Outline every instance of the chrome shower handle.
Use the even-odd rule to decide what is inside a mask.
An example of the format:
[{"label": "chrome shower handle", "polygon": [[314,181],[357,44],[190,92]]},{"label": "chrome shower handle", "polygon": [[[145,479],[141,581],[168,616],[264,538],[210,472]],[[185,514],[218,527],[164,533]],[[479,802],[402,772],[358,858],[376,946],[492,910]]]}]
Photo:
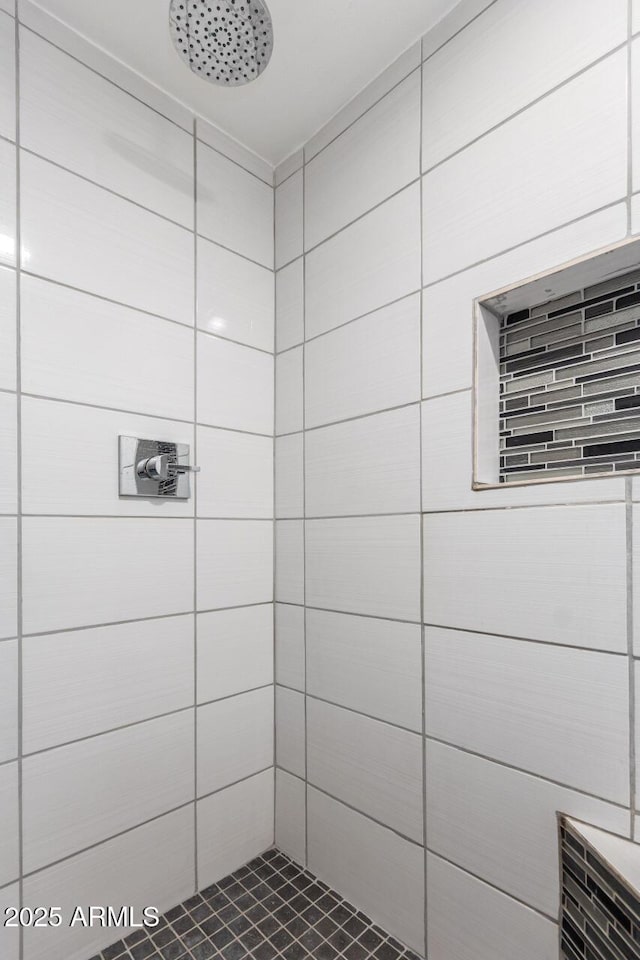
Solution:
[{"label": "chrome shower handle", "polygon": [[165,481],[170,479],[178,474],[183,474],[191,472],[195,473],[200,471],[200,467],[176,463],[174,459],[168,454],[159,454],[154,456],[140,460],[137,465],[136,469],[138,476],[158,481]]}]

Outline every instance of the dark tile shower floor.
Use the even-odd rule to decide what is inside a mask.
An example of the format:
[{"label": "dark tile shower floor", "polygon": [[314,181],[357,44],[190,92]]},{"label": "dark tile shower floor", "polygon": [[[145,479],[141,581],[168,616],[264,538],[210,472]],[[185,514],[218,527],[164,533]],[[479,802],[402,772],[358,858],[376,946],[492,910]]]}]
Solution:
[{"label": "dark tile shower floor", "polygon": [[165,913],[157,927],[137,931],[107,948],[91,960],[208,960],[221,957],[225,960],[274,960],[279,957],[288,960],[343,960],[417,960],[416,956],[327,886],[277,850],[271,850],[222,880]]}]

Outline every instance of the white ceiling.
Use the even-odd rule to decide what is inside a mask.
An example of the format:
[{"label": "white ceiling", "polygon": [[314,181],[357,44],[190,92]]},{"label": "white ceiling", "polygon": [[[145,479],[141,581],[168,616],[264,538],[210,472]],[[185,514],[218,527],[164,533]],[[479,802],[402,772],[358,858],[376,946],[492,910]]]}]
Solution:
[{"label": "white ceiling", "polygon": [[459,0],[267,0],[273,19],[275,43],[271,62],[262,76],[248,86],[222,89],[194,76],[174,51],[168,28],[168,0],[36,0],[39,5],[232,136],[274,165],[280,162],[301,145],[401,53],[456,5]]}]

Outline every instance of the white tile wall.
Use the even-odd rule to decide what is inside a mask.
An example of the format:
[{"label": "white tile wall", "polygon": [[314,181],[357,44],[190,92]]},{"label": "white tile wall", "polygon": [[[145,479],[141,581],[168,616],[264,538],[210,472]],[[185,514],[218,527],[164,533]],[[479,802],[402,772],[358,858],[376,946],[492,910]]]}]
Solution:
[{"label": "white tile wall", "polygon": [[276,568],[275,599],[281,602],[299,604],[304,602],[304,525],[302,520],[278,520],[275,525],[277,563]]},{"label": "white tile wall", "polygon": [[275,361],[276,367],[276,402],[275,409],[276,431],[277,435],[301,431],[303,426],[303,347],[298,347],[277,356]]},{"label": "white tile wall", "polygon": [[50,43],[23,27],[20,32],[21,81],[20,139],[22,147],[41,155],[189,228],[193,227],[193,138],[182,129]]},{"label": "white tile wall", "polygon": [[306,526],[306,569],[307,583],[306,602],[310,606],[369,615],[417,621],[420,616],[420,536],[418,515],[307,521]]},{"label": "white tile wall", "polygon": [[0,264],[14,267],[16,260],[16,149],[14,145],[5,141],[0,141]]},{"label": "white tile wall", "polygon": [[626,196],[626,83],[627,55],[622,50],[603,61],[428,174],[423,185],[424,275],[426,283],[435,281]]},{"label": "white tile wall", "polygon": [[295,860],[298,864],[304,864],[306,859],[305,812],[305,797],[306,789],[304,781],[278,769],[276,773],[276,814],[275,837],[276,846]]},{"label": "white tile wall", "polygon": [[[23,519],[23,620],[25,633],[49,631],[185,612],[193,607],[193,522],[178,519],[68,518],[43,517]],[[171,577],[166,575],[168,561],[171,566]],[[144,559],[141,563],[141,544]]]},{"label": "white tile wall", "polygon": [[422,412],[422,470],[423,510],[428,511],[463,510],[561,503],[623,501],[625,496],[625,483],[622,477],[557,484],[543,484],[509,488],[504,484],[499,490],[472,490],[472,395],[471,390],[432,399],[424,402]]},{"label": "white tile wall", "polygon": [[198,233],[269,268],[273,268],[273,189],[231,160],[199,141],[197,145],[197,167]]},{"label": "white tile wall", "polygon": [[279,351],[286,349],[302,342],[304,338],[304,302],[303,259],[299,258],[276,273],[275,287],[276,307],[276,346]]},{"label": "white tile wall", "polygon": [[416,70],[308,163],[305,173],[305,243],[308,250],[417,178],[420,172],[420,73]]},{"label": "white tile wall", "polygon": [[198,365],[197,398],[199,422],[215,426],[266,434],[273,434],[273,358],[265,353],[201,333],[198,337]]},{"label": "white tile wall", "polygon": [[21,157],[21,217],[23,265],[28,271],[189,325],[193,323],[193,235],[188,231],[113,194],[24,151]]},{"label": "white tile wall", "polygon": [[4,825],[0,837],[0,886],[3,886],[18,878],[20,872],[19,823],[19,803],[18,762],[0,765],[0,822]]},{"label": "white tile wall", "polygon": [[412,185],[311,252],[306,259],[306,336],[314,336],[361,316],[420,288],[420,239],[419,186]]},{"label": "white tile wall", "polygon": [[268,185],[273,184],[274,174],[272,166],[252,151],[245,147],[232,137],[224,133],[220,128],[209,123],[200,117],[195,117],[197,137],[218,152],[237,163],[246,170],[252,173]]},{"label": "white tile wall", "polygon": [[632,29],[634,33],[640,31],[640,5],[639,0],[632,0]]},{"label": "white tile wall", "polygon": [[185,711],[34,755],[23,760],[22,799],[24,841],[23,858],[25,872],[31,872],[187,803],[194,795],[193,711]]},{"label": "white tile wall", "polygon": [[16,572],[17,554],[17,527],[16,520],[2,517],[0,521],[0,639],[17,636],[17,576]]},{"label": "white tile wall", "polygon": [[198,327],[207,332],[268,351],[273,351],[274,335],[274,278],[271,270],[256,264],[205,239],[199,238],[197,250],[198,301]]},{"label": "white tile wall", "polygon": [[[632,164],[633,190],[638,191],[640,187],[640,160],[638,156],[640,145],[640,124],[636,110],[632,109],[631,116],[633,145],[632,156]],[[640,95],[640,39],[636,39],[631,46],[632,56],[631,95],[632,103],[637,103]],[[639,22],[634,25],[634,30],[640,29],[640,8],[634,2],[634,18]]]},{"label": "white tile wall", "polygon": [[516,956],[521,960],[556,960],[558,953],[558,934],[556,925],[523,905],[433,855],[429,855],[427,861],[427,950],[430,960],[494,960]]},{"label": "white tile wall", "polygon": [[[306,618],[307,676],[307,690],[309,694],[419,732],[422,726],[421,653],[421,629],[416,625],[308,609]],[[288,646],[284,654],[292,659]],[[281,627],[277,624],[278,636]]]},{"label": "white tile wall", "polygon": [[[2,926],[0,929],[0,948],[2,955],[7,960],[19,960],[20,944],[20,932],[18,927],[8,927]],[[20,903],[20,895],[19,884],[17,883],[0,889],[0,910],[5,917],[5,910],[11,907],[18,907]]]},{"label": "white tile wall", "polygon": [[[91,903],[115,907],[118,911],[123,904],[134,906],[138,915],[146,905],[155,905],[161,913],[194,892],[194,824],[193,805],[169,814],[35,874],[24,881],[24,903],[32,907],[55,902],[61,908],[65,919],[54,941],[48,928],[28,928],[25,932],[25,960],[85,960],[87,954],[99,950],[113,942],[114,928],[68,926],[76,905],[82,905],[85,911]],[[122,936],[132,931],[120,928],[117,935]]]},{"label": "white tile wall", "polygon": [[15,389],[16,377],[16,356],[15,352],[16,338],[16,277],[14,271],[0,266],[0,387],[11,390]]},{"label": "white tile wall", "polygon": [[274,774],[270,769],[198,802],[198,857],[200,886],[204,887],[221,879],[270,847],[274,840]]},{"label": "white tile wall", "polygon": [[276,761],[278,766],[300,777],[305,777],[306,728],[305,709],[305,697],[300,693],[281,686],[276,686],[275,708],[276,728]]},{"label": "white tile wall", "polygon": [[431,850],[552,917],[556,917],[559,900],[559,881],[556,817],[558,811],[623,835],[627,834],[629,823],[628,811],[518,771],[436,742],[427,742],[427,845]]},{"label": "white tile wall", "polygon": [[275,509],[276,517],[283,518],[302,517],[304,508],[304,486],[303,437],[302,433],[275,438],[275,486],[276,494]]},{"label": "white tile wall", "polygon": [[628,718],[628,666],[624,657],[470,633],[430,628],[426,629],[426,734],[622,805],[629,801]]},{"label": "white tile wall", "polygon": [[10,139],[15,139],[15,22],[7,16],[0,16],[0,135]]},{"label": "white tile wall", "polygon": [[[632,507],[633,537],[633,602],[634,626],[633,649],[636,656],[640,656],[640,625],[639,621],[640,601],[638,597],[638,585],[640,581],[640,568],[639,564],[640,552],[640,548],[638,532],[640,529],[640,508],[637,504]],[[635,479],[636,491],[640,486],[639,480]],[[635,498],[640,499],[637,494]]]},{"label": "white tile wall", "polygon": [[259,518],[273,518],[273,440],[268,437],[256,436],[201,426],[198,430],[197,456],[201,471],[197,478],[198,486],[198,515],[202,517]]},{"label": "white tile wall", "polygon": [[420,508],[420,411],[418,405],[409,407],[307,432],[305,447],[306,516],[330,516],[356,514],[417,512]]},{"label": "white tile wall", "polygon": [[513,283],[519,282],[536,273],[553,268],[567,261],[624,238],[627,231],[627,204],[619,204],[553,232],[453,277],[426,288],[423,293],[423,396],[434,396],[470,387],[472,382],[472,307],[474,298]]},{"label": "white tile wall", "polygon": [[304,690],[305,678],[305,612],[303,607],[279,603],[275,607],[275,634],[276,640],[275,661],[276,679],[277,683],[300,690]]},{"label": "white tile wall", "polygon": [[348,899],[358,904],[373,920],[420,954],[424,950],[424,855],[420,847],[316,790],[308,788],[308,834],[309,868],[323,880],[337,889]]},{"label": "white tile wall", "polygon": [[[23,276],[21,286],[21,342],[22,386],[23,392],[185,420],[193,419],[193,333],[181,325],[165,322],[137,311],[35,278]],[[154,345],[153,364],[149,363],[149,343]],[[165,387],[169,381],[173,387],[169,393]]]},{"label": "white tile wall", "polygon": [[306,428],[413,402],[420,396],[420,296],[415,295],[310,342],[305,349],[305,382]]},{"label": "white tile wall", "polygon": [[275,167],[273,178],[275,185],[278,186],[295,173],[297,170],[302,168],[304,161],[304,150],[301,148],[292,153]]},{"label": "white tile wall", "polygon": [[422,737],[393,726],[310,698],[307,704],[307,776],[310,783],[419,844],[423,840]]},{"label": "white tile wall", "polygon": [[289,178],[275,190],[275,265],[278,269],[301,255],[303,251],[303,178],[302,171],[298,171]]},{"label": "white tile wall", "polygon": [[[188,424],[93,408],[76,404],[23,397],[21,412],[22,434],[22,507],[25,513],[81,515],[164,516],[185,517],[193,515],[193,501],[131,498],[119,498],[118,478],[114,474],[114,461],[117,457],[119,435],[188,443],[193,450],[193,427]],[[47,464],[46,472],[42,468],[43,463]]]},{"label": "white tile wall", "polygon": [[22,651],[23,703],[23,752],[29,753],[185,708],[193,703],[193,615],[187,615],[24,638]]},{"label": "white tile wall", "polygon": [[[423,128],[423,169],[427,170],[594,61],[627,39],[627,0],[613,0],[604,18],[599,0],[574,0],[561,4],[548,0],[524,7],[515,0],[499,0],[426,62],[424,69]],[[565,42],[570,34],[571,44]]]},{"label": "white tile wall", "polygon": [[0,393],[0,442],[3,453],[3,467],[0,479],[0,513],[17,513],[17,404],[15,395],[6,393]]},{"label": "white tile wall", "polygon": [[198,525],[197,552],[197,584],[198,610],[271,602],[273,590],[273,526],[270,521],[228,520],[201,520]]},{"label": "white tile wall", "polygon": [[200,704],[273,683],[273,609],[271,603],[259,606],[198,614],[197,657],[197,699]]},{"label": "white tile wall", "polygon": [[17,757],[18,751],[18,698],[17,691],[18,669],[18,658],[17,641],[12,640],[0,642],[0,763]]},{"label": "white tile wall", "polygon": [[623,505],[600,505],[518,509],[507,512],[482,511],[428,515],[424,523],[424,614],[426,623],[517,636],[550,642],[622,652],[626,650],[625,521]]},{"label": "white tile wall", "polygon": [[273,765],[273,729],[274,699],[273,686],[230,697],[198,708],[197,729],[198,797],[202,797],[265,769]]}]

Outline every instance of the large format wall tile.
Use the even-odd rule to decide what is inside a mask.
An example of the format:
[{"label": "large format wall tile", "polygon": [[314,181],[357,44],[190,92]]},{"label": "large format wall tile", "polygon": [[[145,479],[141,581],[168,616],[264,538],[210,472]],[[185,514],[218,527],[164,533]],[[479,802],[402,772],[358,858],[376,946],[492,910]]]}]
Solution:
[{"label": "large format wall tile", "polygon": [[298,171],[275,190],[275,265],[278,269],[301,255],[303,251],[303,171]]},{"label": "large format wall tile", "polygon": [[7,16],[0,16],[0,136],[10,139],[15,139],[15,35],[15,22]]},{"label": "large format wall tile", "polygon": [[199,234],[272,269],[274,260],[273,245],[273,189],[256,177],[205,144],[197,142],[197,228]]},{"label": "large format wall tile", "polygon": [[516,487],[503,483],[499,489],[472,490],[472,392],[468,390],[428,400],[422,406],[422,468],[423,510],[428,512],[582,502],[623,501],[625,496],[625,477],[598,479],[589,478],[567,483],[533,484]]},{"label": "large format wall tile", "polygon": [[274,737],[273,719],[274,703],[273,686],[231,697],[198,708],[197,729],[197,742],[198,796],[202,797],[265,769],[273,765]]},{"label": "large format wall tile", "polygon": [[19,807],[18,762],[0,765],[0,822],[2,826],[0,833],[0,888],[18,878],[20,872],[19,823]]},{"label": "large format wall tile", "polygon": [[14,394],[0,393],[0,444],[2,451],[2,471],[0,475],[0,514],[17,514],[17,400]]},{"label": "large format wall tile", "polygon": [[306,786],[304,781],[282,770],[276,769],[276,804],[275,841],[277,848],[287,854],[299,864],[304,864],[306,860],[305,794]]},{"label": "large format wall tile", "polygon": [[360,216],[419,176],[420,170],[420,73],[416,71],[399,84],[309,163],[305,172],[305,243],[307,250]]},{"label": "large format wall tile", "polygon": [[276,682],[299,690],[304,690],[305,680],[305,611],[303,607],[287,604],[277,603],[275,607],[275,660]]},{"label": "large format wall tile", "polygon": [[277,356],[275,361],[276,367],[276,404],[275,408],[276,430],[277,435],[297,432],[303,429],[303,404],[304,400],[303,377],[303,347],[298,347]]},{"label": "large format wall tile", "polygon": [[419,844],[423,838],[422,753],[422,737],[393,726],[310,698],[307,705],[307,775],[310,783]]},{"label": "large format wall tile", "polygon": [[0,520],[0,639],[13,637],[17,635],[17,523],[15,519],[3,517]]},{"label": "large format wall tile", "polygon": [[273,683],[273,608],[271,604],[199,614],[197,620],[197,699],[200,704]]},{"label": "large format wall tile", "polygon": [[314,336],[376,309],[418,289],[421,283],[419,186],[412,185],[312,251],[306,258],[306,337]]},{"label": "large format wall tile", "polygon": [[273,598],[273,525],[271,521],[227,520],[200,520],[198,524],[197,551],[197,579],[198,609],[202,610],[271,602]]},{"label": "large format wall tile", "polygon": [[427,174],[423,182],[424,282],[432,282],[626,196],[627,119],[626,98],[627,54],[621,50]]},{"label": "large format wall tile", "polygon": [[308,609],[306,617],[307,693],[412,730],[420,731],[422,723],[421,632],[419,625],[402,623]]},{"label": "large format wall tile", "polygon": [[[24,392],[159,416],[188,420],[193,420],[193,332],[181,325],[165,322],[137,311],[33,277],[23,276],[21,283],[21,341],[22,387]],[[153,363],[148,353],[153,343]]]},{"label": "large format wall tile", "polygon": [[328,609],[415,621],[420,618],[420,536],[418,516],[387,517],[308,521],[306,525],[306,539],[307,605]]},{"label": "large format wall tile", "polygon": [[223,430],[200,427],[197,433],[197,456],[201,471],[197,478],[198,488],[198,513],[199,517],[260,518],[273,518],[273,440],[269,437],[255,436]]},{"label": "large format wall tile", "polygon": [[0,764],[18,756],[18,645],[16,640],[0,642]]},{"label": "large format wall tile", "polygon": [[[0,950],[1,954],[5,960],[19,960],[20,948],[20,931],[18,927],[10,927],[0,926]],[[20,892],[19,883],[14,884],[0,889],[0,911],[3,917],[6,915],[5,911],[10,907],[17,908],[20,904]]]},{"label": "large format wall tile", "polygon": [[200,889],[218,881],[273,845],[274,839],[274,770],[267,770],[198,802],[197,835],[199,879]]},{"label": "large format wall tile", "polygon": [[[86,912],[90,904],[112,906],[118,911],[124,905],[134,906],[138,918],[145,906],[154,905],[161,913],[193,894],[195,882],[194,847],[194,813],[191,805],[146,824],[31,876],[24,883],[24,903],[32,907],[55,903],[62,908],[64,921],[53,939],[50,928],[28,928],[25,932],[25,960],[86,960],[87,954],[97,952],[114,941],[114,928],[94,926],[89,930],[81,925],[69,926],[75,906],[80,904]],[[121,937],[132,931],[120,928],[116,934]]]},{"label": "large format wall tile", "polygon": [[[627,0],[612,0],[604,17],[600,0],[570,0],[561,4],[548,0],[524,6],[515,0],[499,0],[431,57],[424,66],[423,169],[428,169],[591,63],[627,39]],[[521,69],[526,60],[527,70]],[[571,44],[565,42],[570,34]]]},{"label": "large format wall tile", "polygon": [[303,449],[303,433],[298,433],[275,438],[275,514],[277,518],[297,518],[302,517],[304,510],[304,472]]},{"label": "large format wall tile", "polygon": [[[634,635],[633,642],[635,655],[640,656],[640,592],[638,585],[640,582],[640,507],[635,503],[632,509],[633,525],[633,589]],[[635,478],[635,494],[634,499],[640,499],[640,478]]]},{"label": "large format wall tile", "polygon": [[20,34],[21,81],[20,139],[23,146],[189,228],[193,226],[194,199],[193,140],[189,134],[134,97],[29,30],[22,28]]},{"label": "large format wall tile", "polygon": [[625,657],[477,634],[426,628],[426,734],[614,802],[625,804],[629,801],[628,708],[628,668]]},{"label": "large format wall tile", "polygon": [[185,708],[194,703],[193,682],[194,657],[193,652],[194,621],[192,614],[26,638],[23,642],[23,752],[29,753]]},{"label": "large format wall tile", "polygon": [[427,860],[427,952],[430,960],[510,960],[516,956],[521,960],[556,960],[558,953],[558,934],[556,925],[530,909],[435,856],[429,854]]},{"label": "large format wall tile", "polygon": [[483,511],[427,515],[424,522],[424,616],[427,623],[559,643],[619,651],[626,651],[625,518],[623,505],[597,505],[521,509],[501,512]]},{"label": "large format wall tile", "polygon": [[304,338],[304,260],[300,258],[277,272],[275,282],[276,312],[276,347],[278,351],[285,350],[302,342]]},{"label": "large format wall tile", "polygon": [[28,757],[23,762],[22,799],[24,839],[24,870],[29,872],[54,862],[186,803],[194,797],[194,718],[192,710],[175,714]]},{"label": "large format wall tile", "polygon": [[424,948],[424,855],[421,847],[402,838],[397,834],[314,789],[308,788],[308,834],[309,868],[323,880],[361,908],[378,924],[422,955]]},{"label": "large format wall tile", "polygon": [[420,510],[420,414],[419,405],[309,431],[305,441],[306,516],[326,516],[386,513],[416,512]]},{"label": "large format wall tile", "polygon": [[273,407],[274,378],[273,357],[259,351],[204,334],[198,334],[198,368],[197,391],[198,421],[208,425],[271,435],[273,431],[274,414]]},{"label": "large format wall tile", "polygon": [[305,701],[303,694],[276,685],[275,708],[276,746],[276,761],[278,766],[300,777],[305,777],[306,767],[306,734]]},{"label": "large format wall tile", "polygon": [[31,272],[189,325],[193,324],[193,236],[189,231],[24,151],[21,158],[21,223],[24,266]]},{"label": "large format wall tile", "polygon": [[305,380],[306,428],[413,402],[420,396],[420,300],[417,294],[312,341],[305,347]]},{"label": "large format wall tile", "polygon": [[0,139],[0,264],[8,266],[15,266],[16,262],[16,147],[12,144]]},{"label": "large format wall tile", "polygon": [[[187,443],[193,448],[193,427],[189,424],[140,416],[69,403],[23,397],[21,414],[22,430],[22,508],[25,513],[82,515],[163,516],[185,517],[193,515],[193,500],[120,497],[118,478],[114,471],[120,435]],[[47,464],[46,472],[42,468],[43,462]]]},{"label": "large format wall tile", "polygon": [[197,249],[197,274],[198,282],[197,321],[199,329],[269,351],[274,351],[274,279],[273,272],[219,246],[205,239],[199,238]]},{"label": "large format wall tile", "polygon": [[624,238],[627,232],[627,204],[620,203],[516,248],[451,278],[427,287],[423,292],[423,396],[431,397],[471,387],[473,372],[472,360],[473,344],[472,320],[474,299],[511,284],[521,282],[527,278]]},{"label": "large format wall tile", "polygon": [[281,602],[297,604],[304,603],[305,590],[304,543],[304,524],[302,520],[278,520],[275,525],[276,547],[276,566],[275,599]]},{"label": "large format wall tile", "polygon": [[188,520],[61,518],[24,518],[23,523],[24,574],[23,579],[24,629],[27,634],[185,612],[193,608],[193,523]]},{"label": "large format wall tile", "polygon": [[16,385],[16,275],[14,270],[0,266],[0,388],[14,390]]},{"label": "large format wall tile", "polygon": [[557,811],[623,835],[629,830],[629,814],[624,809],[445,745],[432,741],[427,743],[426,789],[427,793],[427,845],[431,850],[552,917],[557,914],[559,898]]}]

